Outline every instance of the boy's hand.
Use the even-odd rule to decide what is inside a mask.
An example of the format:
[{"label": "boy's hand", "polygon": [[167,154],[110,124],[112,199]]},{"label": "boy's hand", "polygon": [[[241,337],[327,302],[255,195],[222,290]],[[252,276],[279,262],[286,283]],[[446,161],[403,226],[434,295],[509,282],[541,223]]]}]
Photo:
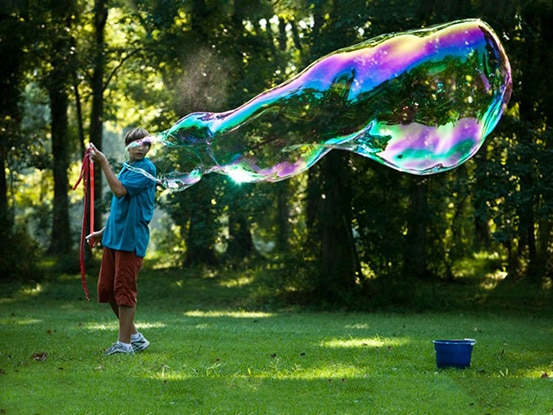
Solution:
[{"label": "boy's hand", "polygon": [[89,145],[89,155],[92,160],[99,163],[107,162],[107,157],[91,143]]},{"label": "boy's hand", "polygon": [[90,247],[94,247],[98,242],[101,242],[102,238],[103,231],[96,231],[86,236],[85,239],[90,246]]}]

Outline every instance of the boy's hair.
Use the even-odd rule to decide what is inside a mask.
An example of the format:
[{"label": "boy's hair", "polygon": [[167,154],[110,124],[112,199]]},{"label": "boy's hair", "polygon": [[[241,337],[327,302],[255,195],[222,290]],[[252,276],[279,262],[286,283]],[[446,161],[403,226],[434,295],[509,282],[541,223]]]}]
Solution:
[{"label": "boy's hair", "polygon": [[140,128],[135,128],[128,131],[125,136],[125,145],[127,146],[131,143],[138,140],[142,139],[150,135],[148,131],[144,129]]}]

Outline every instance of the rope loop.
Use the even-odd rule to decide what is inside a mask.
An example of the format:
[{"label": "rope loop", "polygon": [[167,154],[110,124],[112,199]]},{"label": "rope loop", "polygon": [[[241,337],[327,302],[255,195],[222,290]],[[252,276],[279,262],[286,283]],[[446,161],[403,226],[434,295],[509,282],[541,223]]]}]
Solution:
[{"label": "rope loop", "polygon": [[[85,258],[86,228],[87,220],[89,225],[89,233],[94,232],[94,165],[90,155],[90,150],[88,147],[84,154],[79,178],[73,187],[74,191],[82,181],[84,188],[84,208],[81,233],[80,246],[80,260],[81,282],[87,301],[90,301],[89,290],[86,281]],[[88,241],[90,247],[94,246],[93,245],[92,241]]]}]

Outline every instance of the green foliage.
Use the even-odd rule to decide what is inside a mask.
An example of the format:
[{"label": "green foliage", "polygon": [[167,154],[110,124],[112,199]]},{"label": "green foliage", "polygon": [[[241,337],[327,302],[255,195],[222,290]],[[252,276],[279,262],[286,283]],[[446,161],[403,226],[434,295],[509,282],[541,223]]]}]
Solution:
[{"label": "green foliage", "polygon": [[403,253],[399,248],[404,244],[406,221],[408,210],[408,200],[406,186],[406,178],[399,173],[381,166],[375,166],[366,160],[354,160],[356,170],[360,176],[355,182],[352,190],[353,196],[352,206],[356,223],[357,247],[361,262],[366,264],[364,273],[367,278],[384,277],[400,272],[403,262]]},{"label": "green foliage", "polygon": [[196,264],[208,264],[213,265],[217,262],[216,253],[216,247],[217,235],[221,225],[218,218],[220,217],[222,208],[217,202],[218,187],[220,183],[217,177],[209,176],[194,186],[193,190],[169,194],[162,202],[162,208],[168,213],[178,229],[180,238],[186,241],[186,252],[182,254],[181,263]]}]

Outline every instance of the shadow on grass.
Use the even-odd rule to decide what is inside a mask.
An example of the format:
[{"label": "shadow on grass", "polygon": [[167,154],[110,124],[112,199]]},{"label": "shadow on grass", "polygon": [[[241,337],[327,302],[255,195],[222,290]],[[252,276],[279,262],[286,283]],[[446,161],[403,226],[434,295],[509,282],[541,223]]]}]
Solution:
[{"label": "shadow on grass", "polygon": [[[321,305],[313,295],[294,288],[290,281],[271,268],[269,263],[257,263],[237,269],[173,268],[159,268],[155,260],[147,260],[139,276],[139,306],[156,307],[160,309],[213,310],[249,310],[272,311],[285,310],[383,312],[406,313],[442,312],[489,313],[509,313],[529,315],[553,315],[553,290],[551,281],[546,281],[541,286],[521,280],[504,279],[485,268],[476,268],[471,275],[462,275],[451,280],[414,280],[408,277],[397,279],[382,278],[369,281],[359,292],[352,292],[350,302],[346,305],[335,306]],[[0,282],[0,301],[5,303],[30,304],[40,299],[46,301],[85,301],[79,275],[47,272],[47,276],[39,282]],[[99,265],[98,261],[87,268],[87,282],[93,303],[97,300],[95,290]]]}]

